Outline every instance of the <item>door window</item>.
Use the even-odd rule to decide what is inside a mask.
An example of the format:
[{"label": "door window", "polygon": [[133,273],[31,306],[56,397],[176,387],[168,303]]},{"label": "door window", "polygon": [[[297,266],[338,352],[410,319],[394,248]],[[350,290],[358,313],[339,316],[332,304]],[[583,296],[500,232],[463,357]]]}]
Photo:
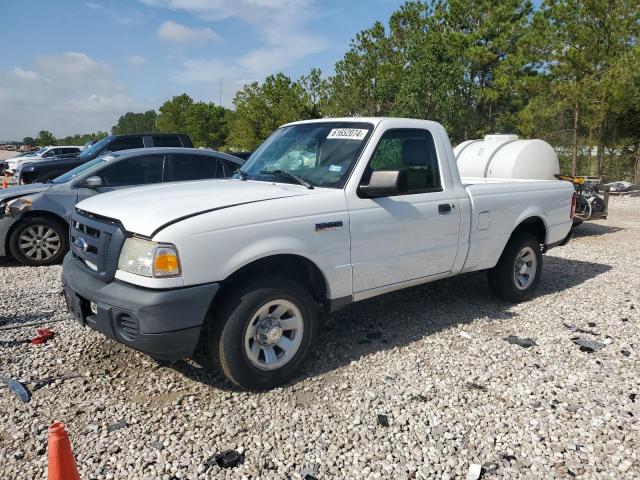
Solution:
[{"label": "door window", "polygon": [[179,137],[175,136],[152,136],[153,142],[154,147],[183,147]]},{"label": "door window", "polygon": [[131,137],[127,138],[123,138],[116,140],[105,148],[108,150],[111,151],[117,151],[130,149],[143,148],[143,139],[140,137]]},{"label": "door window", "polygon": [[434,141],[432,135],[428,130],[414,129],[394,129],[386,132],[380,140],[364,174],[362,183],[367,184],[373,171],[382,170],[399,170],[406,172],[408,194],[412,194],[442,190],[440,175]]},{"label": "door window", "polygon": [[219,165],[217,158],[212,156],[185,154],[173,154],[173,181],[183,181],[207,179],[224,177],[224,171]]},{"label": "door window", "polygon": [[224,165],[225,171],[225,177],[227,177],[232,176],[235,172],[240,166],[240,165],[231,161],[227,160],[221,160],[220,162]]},{"label": "door window", "polygon": [[162,182],[164,165],[164,155],[160,154],[155,155],[141,156],[128,158],[109,165],[96,174],[101,177],[104,187],[114,187],[138,185],[157,183]]}]

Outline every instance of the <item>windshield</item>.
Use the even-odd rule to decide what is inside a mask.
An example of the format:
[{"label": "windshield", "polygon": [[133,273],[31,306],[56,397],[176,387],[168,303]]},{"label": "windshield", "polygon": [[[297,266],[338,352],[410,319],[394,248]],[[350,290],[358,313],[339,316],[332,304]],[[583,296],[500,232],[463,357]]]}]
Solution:
[{"label": "windshield", "polygon": [[105,145],[110,141],[112,137],[108,136],[98,141],[82,151],[78,156],[78,158],[83,159],[87,159],[91,158],[100,151],[103,147]]},{"label": "windshield", "polygon": [[319,122],[283,127],[275,131],[254,153],[242,168],[245,178],[264,181],[296,183],[291,177],[276,173],[280,171],[292,173],[314,186],[334,188],[342,188],[373,128],[370,123],[340,122]]},{"label": "windshield", "polygon": [[104,164],[109,160],[117,156],[113,154],[106,155],[100,156],[81,165],[52,180],[51,179],[51,183],[58,184],[65,183],[76,178],[80,174],[98,165]]}]

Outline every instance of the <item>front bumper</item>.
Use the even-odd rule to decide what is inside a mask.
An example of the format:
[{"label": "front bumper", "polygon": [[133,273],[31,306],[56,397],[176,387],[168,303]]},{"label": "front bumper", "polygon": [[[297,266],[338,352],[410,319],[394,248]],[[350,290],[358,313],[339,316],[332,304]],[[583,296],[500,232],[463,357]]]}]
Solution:
[{"label": "front bumper", "polygon": [[[192,355],[198,342],[200,333],[208,310],[219,289],[219,284],[215,283],[167,290],[156,290],[139,287],[116,280],[106,283],[94,277],[79,267],[71,254],[67,254],[63,263],[63,284],[69,310],[80,324],[86,325],[130,347],[164,360],[178,360]],[[89,309],[92,302],[96,308],[95,314]]]},{"label": "front bumper", "polygon": [[0,215],[0,257],[8,256],[9,253],[6,248],[7,244],[8,235],[11,228],[19,219],[19,217],[5,216]]}]

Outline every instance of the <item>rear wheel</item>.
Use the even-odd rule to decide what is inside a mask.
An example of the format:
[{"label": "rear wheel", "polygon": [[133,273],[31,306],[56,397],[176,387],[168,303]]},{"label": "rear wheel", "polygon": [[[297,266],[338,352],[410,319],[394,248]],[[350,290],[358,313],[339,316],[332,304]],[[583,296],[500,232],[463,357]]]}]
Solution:
[{"label": "rear wheel", "polygon": [[207,355],[214,365],[219,366],[227,378],[240,387],[251,390],[269,389],[288,381],[294,376],[309,350],[315,335],[318,317],[316,304],[308,291],[295,282],[278,276],[266,275],[255,279],[229,292],[220,305],[215,306],[207,331]]},{"label": "rear wheel", "polygon": [[28,217],[21,220],[13,230],[9,239],[9,248],[13,257],[22,264],[32,266],[42,266],[55,264],[60,262],[68,250],[68,230],[65,223],[46,217]]},{"label": "rear wheel", "polygon": [[542,260],[541,247],[535,236],[526,232],[515,235],[507,244],[496,266],[488,272],[489,285],[493,295],[504,300],[515,302],[519,302],[527,300],[533,296],[538,285],[542,269]]}]

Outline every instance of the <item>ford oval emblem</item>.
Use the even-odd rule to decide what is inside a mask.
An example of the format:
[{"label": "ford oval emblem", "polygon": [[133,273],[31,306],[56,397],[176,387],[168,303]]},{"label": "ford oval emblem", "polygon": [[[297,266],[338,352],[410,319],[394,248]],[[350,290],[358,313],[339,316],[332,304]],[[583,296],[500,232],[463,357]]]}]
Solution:
[{"label": "ford oval emblem", "polygon": [[74,244],[77,248],[83,252],[87,251],[89,246],[87,242],[84,238],[80,237],[76,237],[74,240]]}]

